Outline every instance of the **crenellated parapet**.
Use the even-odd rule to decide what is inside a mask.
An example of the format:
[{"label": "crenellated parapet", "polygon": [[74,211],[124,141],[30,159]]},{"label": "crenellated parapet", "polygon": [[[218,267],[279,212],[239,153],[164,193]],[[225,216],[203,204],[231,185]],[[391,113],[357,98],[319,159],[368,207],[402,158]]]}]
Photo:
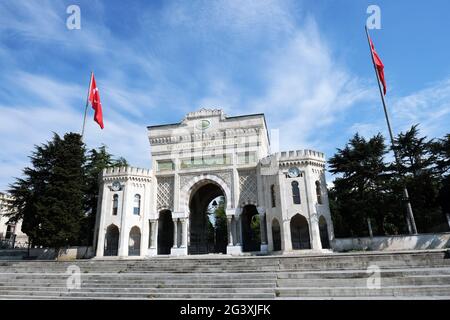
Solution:
[{"label": "crenellated parapet", "polygon": [[111,167],[103,170],[101,174],[102,180],[106,182],[109,181],[120,180],[124,181],[129,180],[143,182],[151,182],[152,173],[151,169],[140,168],[134,167]]},{"label": "crenellated parapet", "polygon": [[308,149],[303,150],[298,150],[284,151],[277,154],[278,161],[280,169],[281,168],[296,165],[309,165],[323,169],[326,164],[325,154],[324,153]]},{"label": "crenellated parapet", "polygon": [[326,161],[325,154],[321,152],[308,149],[301,150],[296,150],[284,151],[272,154],[260,160],[261,165],[266,167],[275,165],[280,168],[288,167],[298,165],[310,165],[321,168],[325,168]]},{"label": "crenellated parapet", "polygon": [[325,154],[321,152],[308,149],[304,149],[302,150],[297,150],[283,151],[278,153],[279,155],[279,159],[281,160],[300,159],[304,159],[306,158],[320,160],[325,161]]}]

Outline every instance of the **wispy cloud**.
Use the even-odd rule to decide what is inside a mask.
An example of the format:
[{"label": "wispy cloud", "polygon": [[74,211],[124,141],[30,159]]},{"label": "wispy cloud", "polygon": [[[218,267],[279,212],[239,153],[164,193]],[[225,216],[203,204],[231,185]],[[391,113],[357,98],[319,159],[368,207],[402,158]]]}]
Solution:
[{"label": "wispy cloud", "polygon": [[[450,113],[450,79],[446,79],[429,85],[423,89],[404,96],[399,96],[387,97],[388,110],[392,127],[393,127],[394,135],[407,130],[413,125],[418,124],[422,134],[432,138],[439,138],[448,133],[449,133]],[[375,135],[380,132],[387,138],[388,137],[386,121],[382,109],[380,98],[374,100],[375,104],[368,110],[377,110],[372,114],[377,116],[370,117],[370,122],[356,122],[347,129],[348,134],[353,134],[358,132],[362,135],[367,137]]]},{"label": "wispy cloud", "polygon": [[[399,127],[402,131],[406,130],[414,124],[419,124],[423,133],[431,137],[439,137],[449,132],[450,114],[450,78],[439,82],[431,84],[424,89],[410,94],[406,96],[395,98],[392,105],[392,113]],[[448,124],[445,126],[442,124]]]},{"label": "wispy cloud", "polygon": [[[264,111],[270,128],[280,128],[281,149],[308,148],[332,150],[337,146],[336,130],[357,130],[370,132],[383,127],[382,117],[356,119],[348,116],[357,106],[371,108],[377,98],[371,82],[361,77],[342,62],[313,15],[307,14],[303,2],[288,0],[239,1],[235,0],[200,1],[172,1],[161,4],[142,2],[140,6],[117,2],[81,1],[82,30],[66,30],[66,1],[2,1],[0,5],[0,92],[0,190],[4,189],[28,162],[27,158],[34,145],[49,140],[52,131],[62,134],[68,131],[80,132],[89,72],[95,70],[104,109],[105,130],[100,130],[92,120],[92,109],[87,123],[86,142],[90,148],[105,143],[113,154],[126,157],[133,166],[150,167],[150,148],[146,134],[146,125],[178,121],[188,112],[203,107],[223,108],[229,116]],[[403,123],[419,122],[431,133],[442,131],[442,119],[448,119],[450,81],[443,81],[417,93],[391,100],[394,120],[403,128]]]}]

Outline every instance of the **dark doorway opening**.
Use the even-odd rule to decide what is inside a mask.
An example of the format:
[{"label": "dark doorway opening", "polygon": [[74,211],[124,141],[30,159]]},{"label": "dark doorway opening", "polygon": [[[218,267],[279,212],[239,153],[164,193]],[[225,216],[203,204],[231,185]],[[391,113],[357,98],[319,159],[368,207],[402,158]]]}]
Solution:
[{"label": "dark doorway opening", "polygon": [[324,217],[322,215],[319,219],[319,224],[320,238],[322,246],[322,248],[327,249],[331,248],[330,247],[328,232],[327,223]]},{"label": "dark doorway opening", "polygon": [[243,209],[241,217],[242,228],[243,250],[244,252],[261,251],[260,226],[260,220],[258,212],[255,205],[246,205]]},{"label": "dark doorway opening", "polygon": [[159,216],[158,225],[158,247],[157,254],[171,254],[171,249],[173,245],[173,233],[174,229],[171,211],[169,210],[165,210],[160,212]]},{"label": "dark doorway opening", "polygon": [[118,227],[114,225],[110,225],[107,229],[106,234],[106,242],[104,250],[104,256],[116,256],[118,255],[119,235],[119,231]]},{"label": "dark doorway opening", "polygon": [[281,235],[280,226],[278,220],[275,218],[274,217],[272,224],[272,231],[273,247],[273,251],[281,251]]}]

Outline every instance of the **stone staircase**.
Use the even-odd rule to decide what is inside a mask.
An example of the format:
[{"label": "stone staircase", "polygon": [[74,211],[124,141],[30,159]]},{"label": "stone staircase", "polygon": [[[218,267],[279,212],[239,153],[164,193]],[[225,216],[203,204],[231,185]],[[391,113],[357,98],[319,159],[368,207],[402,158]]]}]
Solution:
[{"label": "stone staircase", "polygon": [[[114,260],[36,261],[0,261],[0,299],[253,299],[368,299],[372,298],[385,299],[450,299],[450,252],[445,250],[436,251],[351,253],[312,255],[245,257],[215,256],[192,256],[181,258],[160,257],[141,260]],[[380,276],[380,288],[369,288],[367,284],[374,286],[372,279],[373,273],[367,271],[369,266],[377,266]],[[77,266],[79,270],[80,287],[72,289],[76,277],[67,269],[71,266]]]}]

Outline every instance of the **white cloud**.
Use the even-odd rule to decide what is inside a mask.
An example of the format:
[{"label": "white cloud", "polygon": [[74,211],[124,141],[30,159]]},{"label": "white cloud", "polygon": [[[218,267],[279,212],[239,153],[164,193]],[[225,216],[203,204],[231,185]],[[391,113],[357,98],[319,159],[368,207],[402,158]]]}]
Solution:
[{"label": "white cloud", "polygon": [[[446,79],[439,82],[431,84],[425,88],[416,92],[411,93],[405,96],[387,98],[387,104],[394,135],[409,130],[412,125],[418,124],[422,135],[428,136],[430,138],[440,138],[450,132],[448,124],[450,121],[450,79]],[[349,128],[348,133],[354,133],[358,132],[365,137],[369,137],[381,132],[388,139],[387,127],[385,118],[381,108],[381,102],[379,102],[376,108],[380,108],[377,117],[373,118],[371,122],[359,122],[355,123]]]},{"label": "white cloud", "polygon": [[[0,134],[3,138],[0,142],[0,189],[5,189],[15,176],[19,176],[23,167],[29,164],[27,157],[31,152],[34,145],[43,143],[51,139],[53,131],[61,135],[67,132],[80,132],[83,120],[85,88],[47,77],[21,72],[10,77],[10,87],[20,89],[19,92],[24,96],[25,104],[0,105]],[[90,148],[105,144],[109,147],[109,151],[117,156],[124,156],[132,165],[148,167],[150,163],[148,142],[146,138],[146,127],[142,124],[133,122],[113,110],[105,111],[105,130],[100,130],[98,126],[93,120],[93,111],[89,106],[85,138],[85,141]]]},{"label": "white cloud", "polygon": [[[63,66],[80,65],[79,57],[94,67],[104,108],[105,130],[100,130],[93,121],[91,108],[87,120],[86,141],[91,148],[104,143],[114,155],[126,157],[132,165],[150,167],[150,149],[146,134],[146,125],[182,119],[185,113],[201,107],[223,108],[230,115],[265,112],[270,128],[280,128],[281,149],[335,147],[333,139],[325,135],[356,105],[373,101],[376,91],[335,58],[336,54],[321,33],[313,17],[304,17],[299,1],[251,0],[247,1],[221,0],[216,1],[187,1],[165,4],[164,9],[141,12],[135,18],[138,26],[129,38],[116,35],[104,22],[105,9],[101,3],[94,2],[96,19],[89,21],[86,7],[82,6],[82,29],[76,32],[69,32],[65,26],[65,4],[46,1],[26,1],[6,2],[1,4],[0,36],[7,38],[17,36],[41,52],[49,44],[63,47],[64,54],[48,58]],[[5,43],[0,42],[0,64],[11,69],[1,75],[0,101],[0,151],[0,191],[28,162],[27,158],[34,144],[43,142],[51,137],[51,132],[80,131],[87,84],[75,82],[79,74],[72,76],[52,70],[45,74],[45,66],[29,70]],[[442,131],[442,119],[449,115],[450,79],[414,94],[393,100],[392,106],[394,122],[403,128],[403,124],[420,122],[427,133]],[[372,123],[357,122],[350,129],[372,132],[378,127],[383,131],[385,126],[381,115]],[[196,66],[178,64],[179,57],[191,62],[190,55]],[[251,67],[246,66],[240,59],[247,60]],[[176,112],[178,119],[171,116]],[[188,51],[184,53],[186,42]]]},{"label": "white cloud", "polygon": [[217,0],[219,1],[174,2],[170,3],[165,9],[163,13],[163,18],[170,26],[187,28],[188,30],[196,33],[200,32],[200,36],[208,35],[211,31],[224,30],[232,34],[242,37],[269,36],[279,32],[284,33],[295,29],[293,12],[299,13],[299,8],[296,1],[254,0],[243,1],[237,0]]},{"label": "white cloud", "polygon": [[[413,125],[418,123],[422,133],[432,137],[439,137],[450,132],[450,102],[450,78],[430,85],[424,89],[406,96],[393,99],[392,112],[394,119],[398,126],[399,130],[405,131]],[[448,124],[445,126],[442,124]]]},{"label": "white cloud", "polygon": [[232,113],[239,114],[244,111],[257,113],[264,112],[269,121],[269,126],[280,129],[280,147],[284,149],[307,148],[320,145],[323,141],[320,132],[325,128],[332,125],[347,109],[359,102],[364,101],[372,97],[364,82],[347,70],[334,59],[333,53],[321,36],[314,19],[310,17],[306,22],[287,38],[283,46],[279,47],[273,47],[265,52],[262,59],[264,67],[260,70],[259,77],[264,83],[264,91],[261,96],[254,96],[246,99],[240,96],[240,90],[225,80],[221,81],[217,79],[212,80],[212,94],[200,101],[217,103],[222,102],[222,106],[229,108]]}]

